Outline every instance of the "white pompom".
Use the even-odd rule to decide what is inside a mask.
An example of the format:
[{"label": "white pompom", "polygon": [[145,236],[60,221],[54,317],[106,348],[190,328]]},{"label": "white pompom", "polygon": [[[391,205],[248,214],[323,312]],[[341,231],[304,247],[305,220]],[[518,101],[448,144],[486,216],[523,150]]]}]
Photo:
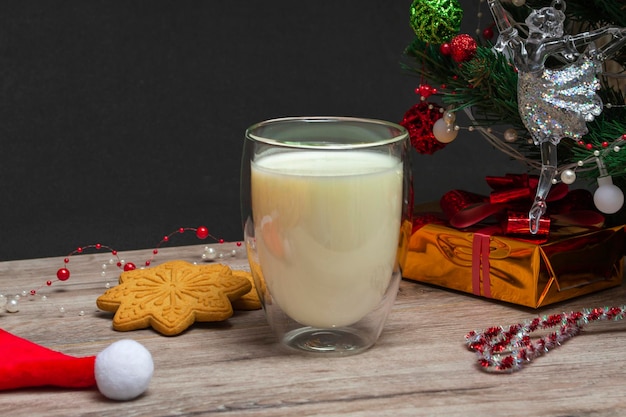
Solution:
[{"label": "white pompom", "polygon": [[143,393],[147,389],[153,374],[154,366],[151,354],[144,346],[133,340],[126,339],[115,342],[98,354],[95,361],[95,377],[98,389],[107,398],[121,401],[134,399]]},{"label": "white pompom", "polygon": [[599,187],[595,192],[593,198],[595,206],[603,213],[608,214],[613,214],[620,210],[624,202],[624,195],[620,188],[614,185],[610,176],[604,176],[597,179]]}]

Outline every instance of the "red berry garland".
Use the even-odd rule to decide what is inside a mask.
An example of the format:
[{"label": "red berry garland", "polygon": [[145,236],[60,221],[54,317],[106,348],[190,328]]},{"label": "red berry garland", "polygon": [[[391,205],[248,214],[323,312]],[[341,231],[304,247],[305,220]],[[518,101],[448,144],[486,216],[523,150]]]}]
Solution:
[{"label": "red berry garland", "polygon": [[[165,243],[169,242],[171,236],[175,234],[182,234],[186,231],[194,231],[197,238],[203,240],[210,236],[211,236],[207,227],[203,226],[199,226],[198,228],[184,228],[182,227],[168,235],[164,236],[152,252],[152,257],[145,261],[145,267],[150,266],[154,256],[158,254],[159,248]],[[124,271],[130,271],[136,269],[136,265],[131,262],[127,262],[123,263],[119,258],[117,251],[108,246],[98,243],[81,247],[80,247],[71,252],[64,260],[64,264],[67,265],[70,261],[69,256],[76,254],[81,254],[86,250],[92,248],[99,250],[105,249],[110,251],[112,255],[118,258],[117,266]],[[59,281],[67,281],[70,277],[70,270],[65,266],[57,270],[56,276]],[[29,291],[31,295],[37,295],[37,289],[33,289]],[[49,280],[44,285],[51,286],[53,282]],[[223,243],[223,239],[219,239],[219,243]]]}]

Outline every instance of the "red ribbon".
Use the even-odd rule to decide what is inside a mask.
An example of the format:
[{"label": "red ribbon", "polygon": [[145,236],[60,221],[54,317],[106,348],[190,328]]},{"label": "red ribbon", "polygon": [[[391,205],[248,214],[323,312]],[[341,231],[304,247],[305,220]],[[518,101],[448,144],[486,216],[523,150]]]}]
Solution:
[{"label": "red ribbon", "polygon": [[[493,216],[498,218],[501,228],[500,233],[506,235],[525,235],[531,237],[528,224],[528,211],[531,206],[536,190],[538,177],[525,174],[508,174],[503,177],[486,177],[487,183],[494,189],[488,197],[461,190],[453,190],[447,193],[441,198],[440,205],[452,227],[463,229],[477,224]],[[585,190],[574,190],[570,192],[567,185],[563,183],[558,183],[552,187],[547,199],[549,213],[541,219],[539,230],[535,237],[547,237],[550,229],[551,215],[559,220],[572,225],[589,226],[595,226],[602,223],[604,219],[602,215],[593,209],[591,194]]]},{"label": "red ribbon", "polygon": [[[490,248],[490,233],[475,232],[473,236],[472,259],[472,290],[475,295],[482,295],[491,299],[490,282],[490,266],[489,262]],[[481,271],[483,279],[481,287]]]}]

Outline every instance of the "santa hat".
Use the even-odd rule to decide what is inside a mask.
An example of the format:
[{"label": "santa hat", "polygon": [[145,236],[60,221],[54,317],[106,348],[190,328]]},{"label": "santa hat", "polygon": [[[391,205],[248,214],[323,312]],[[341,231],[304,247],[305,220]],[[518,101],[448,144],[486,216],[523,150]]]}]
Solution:
[{"label": "santa hat", "polygon": [[68,388],[87,388],[96,386],[103,395],[113,400],[130,400],[142,394],[147,388],[153,373],[154,367],[150,352],[137,342],[127,339],[115,342],[95,356],[77,358],[48,349],[0,329],[0,390],[7,390],[31,387],[52,386]]}]

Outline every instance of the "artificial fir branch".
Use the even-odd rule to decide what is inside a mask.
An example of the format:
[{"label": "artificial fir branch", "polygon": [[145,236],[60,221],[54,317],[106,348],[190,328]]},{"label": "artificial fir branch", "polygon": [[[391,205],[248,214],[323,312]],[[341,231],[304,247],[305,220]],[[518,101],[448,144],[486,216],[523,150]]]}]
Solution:
[{"label": "artificial fir branch", "polygon": [[[598,0],[567,0],[565,13],[568,18],[574,21],[584,22],[594,27],[598,27],[609,24],[615,25],[623,27],[626,26],[626,4],[622,1]],[[517,7],[508,2],[502,2],[503,6],[513,15],[516,21],[523,21],[524,17],[533,9],[552,6],[553,0],[525,0],[526,7]]]},{"label": "artificial fir branch", "polygon": [[516,99],[517,93],[517,75],[514,69],[503,55],[494,53],[491,48],[483,47],[478,47],[473,59],[458,65],[458,77],[463,80],[463,86],[447,92],[443,97],[444,103],[449,103],[460,109],[467,107],[473,107],[478,124],[487,124],[495,121],[512,125],[517,128],[523,128],[519,113]]},{"label": "artificial fir branch", "polygon": [[[483,42],[483,46],[478,46],[473,58],[460,64],[440,52],[440,45],[428,44],[416,37],[406,49],[404,54],[412,60],[402,65],[404,69],[419,76],[422,83],[430,83],[438,89],[441,102],[455,110],[470,109],[476,126],[498,125],[512,127],[517,131],[520,138],[514,145],[531,160],[537,160],[537,147],[531,143],[529,134],[523,126],[517,105],[517,72],[504,54],[496,52],[490,44]],[[610,85],[608,77],[602,76],[599,94],[605,103],[614,104],[615,108],[607,109],[595,121],[588,124],[589,133],[582,138],[583,144],[590,144],[595,149],[601,149],[604,142],[612,142],[626,132],[626,111],[623,107],[625,99],[623,91]],[[610,24],[622,27],[626,25],[626,4],[622,1],[588,0],[567,0],[565,12],[568,27],[578,27],[578,33]],[[591,150],[570,139],[563,139],[558,156],[560,165],[567,165],[589,157]],[[626,152],[605,153],[605,165],[620,187],[626,189]],[[502,3],[512,15],[513,21],[518,22],[524,34],[524,18],[534,9],[551,6],[554,0],[526,0],[526,7],[516,7],[507,1]],[[581,171],[581,177],[595,178],[599,172],[590,169]],[[624,58],[623,52],[614,59],[623,66]]]}]

